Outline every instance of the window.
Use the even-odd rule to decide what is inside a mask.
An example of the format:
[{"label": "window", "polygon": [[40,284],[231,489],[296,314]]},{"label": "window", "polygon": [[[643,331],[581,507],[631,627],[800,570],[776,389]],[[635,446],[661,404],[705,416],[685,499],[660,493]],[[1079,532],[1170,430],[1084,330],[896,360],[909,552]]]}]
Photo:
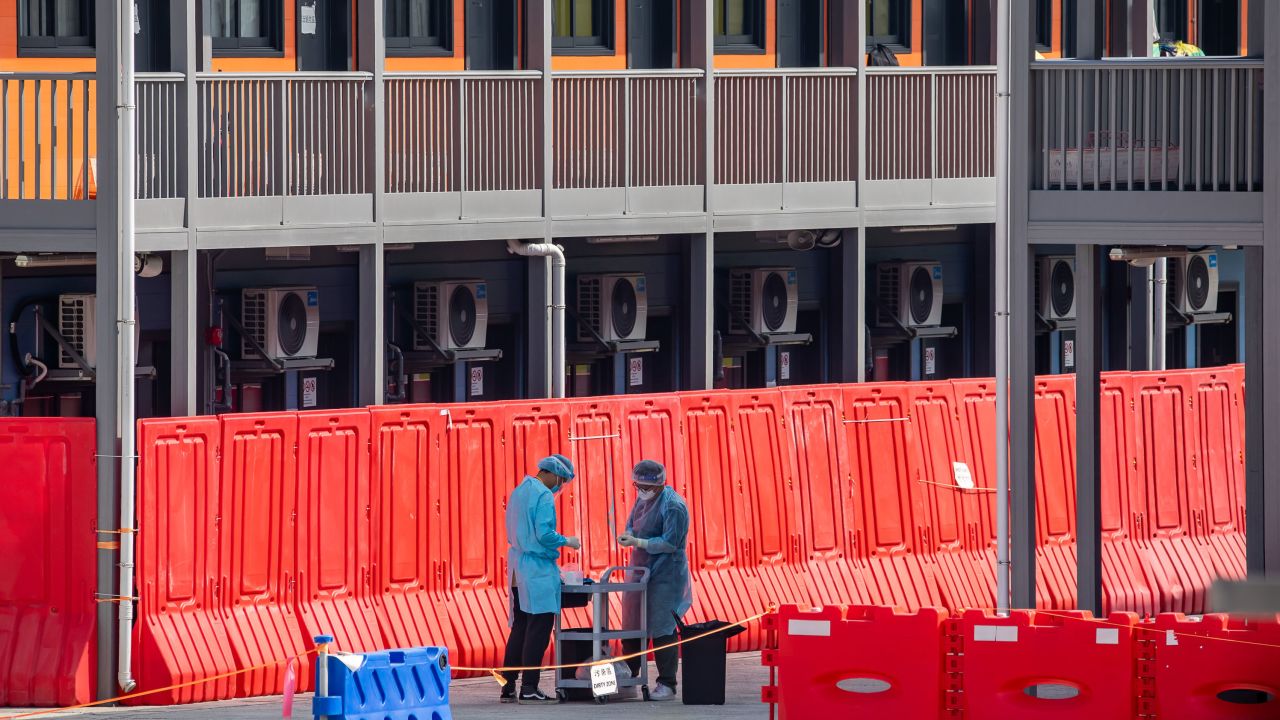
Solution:
[{"label": "window", "polygon": [[764,25],[764,9],[762,0],[714,0],[714,43],[716,51],[731,54],[740,54],[761,53],[765,52]]},{"label": "window", "polygon": [[1187,3],[1183,0],[1157,0],[1156,7],[1156,18],[1158,31],[1162,40],[1171,41],[1187,41]]},{"label": "window", "polygon": [[94,44],[94,4],[89,0],[19,0],[19,46],[25,54],[38,55],[77,55],[92,56]]},{"label": "window", "polygon": [[869,45],[882,44],[897,50],[909,49],[911,41],[910,0],[867,0],[866,16],[868,25],[867,34]]},{"label": "window", "polygon": [[553,50],[558,54],[599,54],[611,52],[612,44],[612,27],[610,10],[614,0],[553,0]]},{"label": "window", "polygon": [[1042,53],[1052,51],[1053,29],[1053,0],[1036,0],[1036,18],[1035,22],[1036,34],[1036,49]]},{"label": "window", "polygon": [[385,29],[387,52],[394,55],[452,55],[451,31],[453,0],[387,0],[385,8]]},{"label": "window", "polygon": [[248,55],[259,56],[283,53],[282,34],[282,0],[212,0],[210,33],[216,55]]}]

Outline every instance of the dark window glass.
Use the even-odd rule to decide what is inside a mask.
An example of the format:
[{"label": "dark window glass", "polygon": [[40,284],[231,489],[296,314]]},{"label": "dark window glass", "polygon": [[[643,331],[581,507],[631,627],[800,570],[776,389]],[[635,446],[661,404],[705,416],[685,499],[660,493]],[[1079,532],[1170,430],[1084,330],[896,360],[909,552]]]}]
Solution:
[{"label": "dark window glass", "polygon": [[897,49],[909,49],[911,41],[910,0],[867,0],[866,16],[867,20],[867,34],[869,45],[882,44]]},{"label": "dark window glass", "polygon": [[1047,52],[1052,50],[1053,27],[1053,0],[1037,0],[1036,7],[1037,14],[1035,23],[1036,31],[1036,40],[1037,50],[1041,52]]},{"label": "dark window glass", "polygon": [[452,54],[452,0],[387,0],[385,23],[387,54],[410,55]]},{"label": "dark window glass", "polygon": [[764,28],[764,8],[761,0],[714,0],[714,43],[718,51],[744,53],[765,52]]},{"label": "dark window glass", "polygon": [[1156,7],[1156,19],[1158,31],[1162,39],[1168,41],[1187,41],[1187,3],[1183,0],[1157,0]]},{"label": "dark window glass", "polygon": [[94,44],[94,6],[91,0],[19,0],[19,47],[30,54],[78,55],[92,56]]},{"label": "dark window glass", "polygon": [[562,54],[609,52],[612,46],[611,17],[610,9],[613,0],[554,0],[553,9],[553,47],[555,52]]},{"label": "dark window glass", "polygon": [[283,51],[281,26],[283,22],[281,0],[211,0],[210,34],[215,52],[219,54],[245,54],[256,55]]}]

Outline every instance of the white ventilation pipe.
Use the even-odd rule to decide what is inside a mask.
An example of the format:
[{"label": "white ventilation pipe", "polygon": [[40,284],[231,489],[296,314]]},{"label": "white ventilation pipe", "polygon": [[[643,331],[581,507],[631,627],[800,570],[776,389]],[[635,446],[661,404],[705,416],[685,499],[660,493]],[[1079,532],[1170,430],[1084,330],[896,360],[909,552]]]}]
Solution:
[{"label": "white ventilation pipe", "polygon": [[508,239],[508,249],[511,253],[528,257],[550,257],[552,261],[552,299],[545,309],[550,316],[551,330],[551,397],[556,398],[565,398],[565,362],[565,271],[566,263],[563,249],[552,242],[526,243],[513,239]]}]

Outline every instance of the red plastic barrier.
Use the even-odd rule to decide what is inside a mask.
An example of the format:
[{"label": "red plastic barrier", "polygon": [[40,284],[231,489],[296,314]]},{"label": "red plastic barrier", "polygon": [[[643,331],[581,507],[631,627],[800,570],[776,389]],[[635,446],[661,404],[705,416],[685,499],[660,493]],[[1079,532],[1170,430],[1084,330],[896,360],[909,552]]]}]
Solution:
[{"label": "red plastic barrier", "polygon": [[971,475],[974,463],[959,423],[954,389],[950,383],[916,383],[908,386],[907,395],[912,421],[907,425],[912,439],[911,473],[925,501],[925,517],[922,547],[932,559],[944,606],[954,610],[994,607],[995,598],[992,573],[986,564],[978,538],[983,504],[993,502],[993,494],[984,488],[957,486],[957,476]]},{"label": "red plastic barrier", "polygon": [[869,570],[857,555],[856,529],[858,518],[854,503],[854,491],[843,419],[841,389],[835,386],[787,389],[782,392],[792,430],[796,463],[796,485],[800,499],[800,525],[802,529],[808,592],[817,604],[838,605],[850,602],[869,604],[875,600],[865,579]]},{"label": "red plastic barrier", "polygon": [[1109,373],[1101,378],[1101,515],[1103,591],[1103,612],[1130,611],[1147,618],[1155,613],[1155,600],[1140,553],[1134,525],[1135,509],[1145,506],[1144,489],[1136,474],[1136,419],[1132,411],[1132,377],[1127,373]]},{"label": "red plastic barrier", "polygon": [[879,603],[914,609],[942,605],[933,565],[921,554],[920,531],[926,521],[922,494],[910,471],[912,450],[911,410],[905,384],[848,385],[843,390],[845,424],[857,506],[862,517],[859,526],[867,535],[858,542],[870,568],[869,579]]},{"label": "red plastic barrier", "polygon": [[[134,637],[133,670],[139,692],[228,673],[236,668],[219,603],[220,575],[220,467],[221,425],[216,417],[180,419],[144,420],[139,423],[138,520],[141,531],[137,547],[137,584],[140,599]],[[136,704],[173,704],[227,699],[235,695],[235,678],[222,679],[138,698]]]},{"label": "red plastic barrier", "polygon": [[1035,399],[1037,490],[1037,606],[1046,609],[1071,609],[1076,607],[1076,564],[1075,541],[1076,533],[1075,418],[1075,389],[1073,376],[1055,376],[1037,379]]},{"label": "red plastic barrier", "polygon": [[1206,615],[1199,621],[1173,613],[1160,615],[1150,626],[1156,631],[1139,633],[1144,660],[1139,671],[1152,682],[1154,692],[1142,709],[1144,714],[1195,720],[1259,720],[1280,717],[1280,663],[1275,662],[1280,649],[1280,622],[1250,622],[1230,619],[1224,615]]},{"label": "red plastic barrier", "polygon": [[1233,368],[1224,368],[1219,371],[1195,371],[1186,373],[1188,383],[1194,392],[1195,432],[1198,447],[1196,465],[1202,484],[1202,495],[1205,505],[1192,528],[1201,543],[1208,546],[1211,567],[1216,577],[1243,578],[1247,571],[1245,560],[1245,536],[1236,514],[1243,501],[1244,474],[1243,425],[1239,418],[1239,408],[1242,404],[1242,388],[1236,383],[1238,376]]},{"label": "red plastic barrier", "polygon": [[91,700],[96,655],[94,595],[97,577],[94,528],[96,524],[95,425],[93,420],[41,418],[0,419],[0,464],[6,475],[0,483],[0,598],[0,705],[68,705]]},{"label": "red plastic barrier", "polygon": [[771,605],[794,603],[808,604],[812,602],[804,581],[798,503],[794,480],[794,429],[788,426],[781,393],[776,390],[734,393],[734,420],[731,429],[736,437],[736,478],[745,490],[752,523],[749,530],[748,555],[760,582],[762,595],[756,605],[736,609],[738,618],[762,613]]},{"label": "red plastic barrier", "polygon": [[990,379],[951,380],[964,444],[971,459],[970,471],[976,488],[986,489],[987,498],[980,500],[976,518],[970,523],[976,539],[974,545],[981,567],[986,569],[984,575],[994,584],[997,560],[996,551],[996,506],[994,490],[996,486],[994,429],[995,425],[995,384]]},{"label": "red plastic barrier", "polygon": [[1157,609],[1163,611],[1200,612],[1205,608],[1205,594],[1213,579],[1213,572],[1192,535],[1195,514],[1203,505],[1203,490],[1195,466],[1196,443],[1195,422],[1188,417],[1194,394],[1180,377],[1167,373],[1134,373],[1134,393],[1138,428],[1138,472],[1144,483],[1146,506],[1143,511],[1145,530],[1141,545],[1144,564],[1151,570],[1151,582],[1156,591]]},{"label": "red plastic barrier", "polygon": [[449,600],[445,608],[458,646],[452,657],[454,664],[475,667],[499,667],[505,649],[508,609],[505,515],[506,498],[529,469],[513,470],[502,446],[509,441],[510,409],[499,403],[451,406],[442,437],[444,468],[440,477],[445,483],[441,497],[441,515],[444,521],[445,585]]},{"label": "red plastic barrier", "polygon": [[[281,693],[288,658],[301,656],[310,643],[305,640],[296,615],[297,571],[294,518],[297,494],[296,452],[298,421],[295,413],[222,415],[222,462],[220,494],[222,535],[220,572],[221,606],[237,670],[265,664],[267,667],[237,676],[236,690],[239,697]],[[298,673],[299,689],[310,689],[311,679],[306,673]]]},{"label": "red plastic barrier", "polygon": [[[735,460],[734,413],[732,401],[726,392],[710,395],[686,395],[681,397],[684,433],[688,451],[688,493],[686,497],[691,509],[691,524],[688,551],[695,588],[692,615],[695,620],[740,618],[753,614],[746,611],[764,604],[761,586],[751,567],[750,537],[752,530],[749,495],[756,491],[742,482]],[[760,647],[759,629],[749,629],[728,643],[732,650]]]},{"label": "red plastic barrier", "polygon": [[441,439],[447,420],[438,406],[403,406],[371,409],[371,495],[374,506],[372,529],[375,540],[373,582],[378,595],[375,605],[380,627],[390,647],[413,647],[435,645],[459,648],[445,611],[451,596],[445,584],[446,548],[443,531],[443,456],[440,450]]},{"label": "red plastic barrier", "polygon": [[[334,636],[338,649],[351,652],[379,650],[387,647],[377,619],[371,582],[372,562],[372,526],[369,472],[370,436],[370,414],[365,410],[299,413],[298,420],[297,481],[297,614],[305,639],[325,634]],[[311,676],[310,655],[301,661],[301,675]]]},{"label": "red plastic barrier", "polygon": [[764,652],[764,664],[777,666],[776,685],[764,687],[764,700],[778,705],[780,720],[798,720],[810,718],[902,718],[920,720],[947,717],[945,695],[948,686],[943,659],[948,648],[944,632],[945,610],[927,607],[908,615],[885,607],[854,606],[846,609],[830,606],[811,612],[802,612],[794,606],[784,606],[767,620],[769,630],[776,633],[777,649]]},{"label": "red plastic barrier", "polygon": [[1075,611],[1012,611],[1008,617],[1000,618],[987,611],[967,611],[956,623],[963,643],[962,673],[964,717],[973,720],[1016,718],[1089,718],[1093,720],[1133,720],[1137,711],[1138,689],[1135,676],[1136,648],[1134,640],[1136,616],[1129,613],[1112,614],[1104,621],[1095,620],[1087,613]]}]

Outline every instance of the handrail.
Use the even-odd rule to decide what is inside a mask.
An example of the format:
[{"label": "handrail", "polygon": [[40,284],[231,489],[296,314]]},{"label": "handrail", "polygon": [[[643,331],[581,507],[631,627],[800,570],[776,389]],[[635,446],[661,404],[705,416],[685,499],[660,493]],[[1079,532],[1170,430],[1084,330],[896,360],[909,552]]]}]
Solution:
[{"label": "handrail", "polygon": [[424,79],[463,80],[468,81],[477,80],[526,79],[539,78],[543,75],[541,70],[514,70],[512,71],[460,71],[452,72],[430,71],[406,71],[388,72],[383,74],[384,79],[391,80],[401,80],[406,79],[419,80]]},{"label": "handrail", "polygon": [[196,78],[201,81],[222,79],[235,80],[368,80],[373,79],[373,74],[368,72],[201,72],[196,74]]},{"label": "handrail", "polygon": [[176,72],[154,72],[152,73],[136,73],[135,76],[138,81],[143,82],[179,82],[185,79],[185,74]]},{"label": "handrail", "polygon": [[553,79],[596,78],[668,78],[691,77],[703,77],[705,73],[701,68],[677,68],[674,69],[595,70],[556,71],[552,73]]},{"label": "handrail", "polygon": [[815,68],[809,67],[807,68],[757,68],[745,69],[741,68],[723,69],[715,69],[715,75],[719,77],[798,76],[853,76],[857,75],[857,69],[852,67],[825,67]]},{"label": "handrail", "polygon": [[866,68],[868,75],[942,75],[965,74],[994,74],[997,70],[996,66],[984,65],[973,65],[971,66],[932,66],[918,67],[884,66],[870,67]]},{"label": "handrail", "polygon": [[45,72],[0,71],[0,79],[15,80],[95,80],[97,77],[96,73],[88,72],[69,72],[65,73]]},{"label": "handrail", "polygon": [[1098,60],[1067,59],[1037,60],[1031,63],[1033,69],[1042,70],[1123,69],[1127,66],[1146,69],[1165,68],[1248,69],[1263,69],[1265,62],[1259,59],[1246,58],[1196,57],[1176,57],[1172,58],[1109,58]]}]

